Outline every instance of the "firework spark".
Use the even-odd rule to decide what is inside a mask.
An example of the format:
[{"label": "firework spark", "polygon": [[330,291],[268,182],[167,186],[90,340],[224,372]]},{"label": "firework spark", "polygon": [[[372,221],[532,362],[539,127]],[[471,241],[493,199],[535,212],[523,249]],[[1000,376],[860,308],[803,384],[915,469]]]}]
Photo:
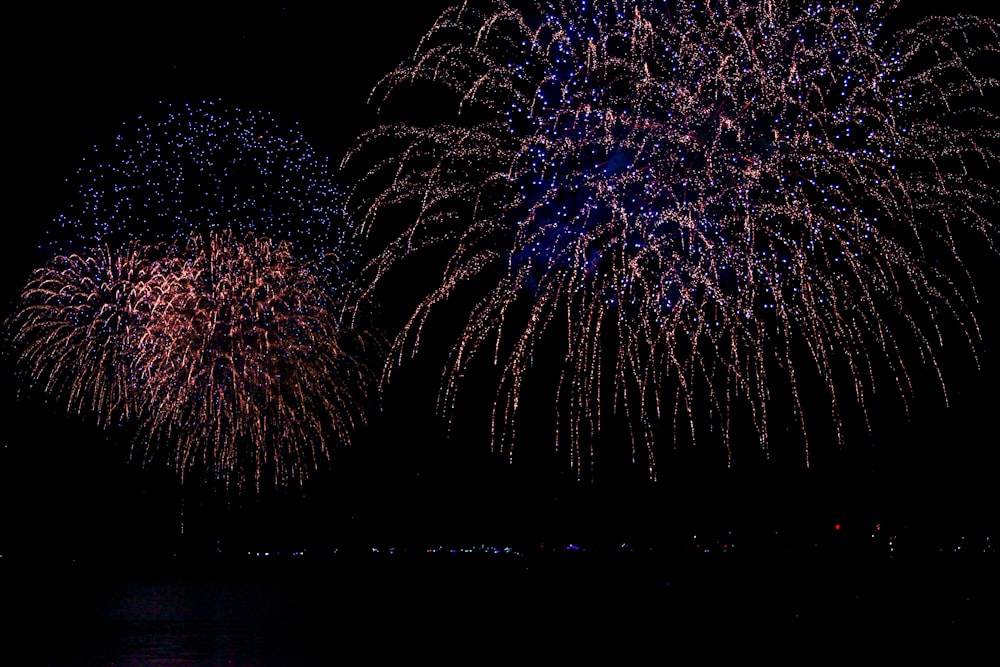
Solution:
[{"label": "firework spark", "polygon": [[[317,268],[336,272],[354,260],[343,219],[343,197],[328,159],[316,150],[296,126],[285,126],[267,112],[237,109],[212,100],[196,104],[163,104],[134,121],[124,123],[112,141],[99,143],[69,181],[71,192],[67,205],[51,227],[44,249],[49,254],[65,254],[105,244],[116,246],[133,239],[144,243],[169,242],[193,232],[204,233],[226,229],[294,242],[298,255],[317,263]],[[319,263],[332,251],[337,253],[331,262]]]},{"label": "firework spark", "polygon": [[172,244],[141,245],[133,241],[118,251],[105,246],[89,255],[56,256],[31,276],[12,321],[19,362],[31,384],[80,414],[93,415],[101,426],[133,424],[138,428],[132,452],[145,466],[172,467],[183,481],[198,475],[239,490],[300,483],[329,458],[329,443],[350,444],[351,432],[364,422],[372,389],[366,360],[379,349],[377,338],[342,321],[321,276],[293,254],[291,243],[225,231],[193,235]]},{"label": "firework spark", "polygon": [[[893,378],[893,391],[908,401],[917,364],[930,369],[943,389],[941,328],[956,321],[975,352],[977,334],[972,291],[958,247],[970,237],[995,249],[996,229],[988,217],[1000,197],[984,174],[996,164],[997,118],[989,103],[997,82],[983,65],[999,51],[997,23],[975,16],[929,17],[906,27],[890,27],[899,3],[877,1],[863,9],[837,2],[738,1],[552,0],[522,10],[504,2],[467,2],[443,12],[410,58],[386,76],[373,93],[385,122],[359,138],[343,165],[360,171],[352,203],[370,236],[377,230],[391,237],[368,266],[373,291],[405,259],[435,245],[450,253],[440,283],[421,301],[395,341],[396,363],[419,348],[430,314],[442,305],[478,293],[443,378],[439,407],[452,417],[463,377],[479,355],[492,354],[500,373],[493,419],[493,445],[512,454],[527,378],[543,340],[561,339],[563,359],[555,397],[557,447],[565,447],[577,472],[593,469],[595,440],[610,409],[626,413],[634,455],[655,475],[653,444],[659,426],[695,437],[706,412],[732,458],[732,422],[746,410],[766,452],[776,410],[793,415],[810,456],[804,394],[818,381],[839,439],[844,405],[856,406],[865,423],[881,377]],[[400,233],[388,232],[394,219],[411,220]],[[418,104],[432,95],[451,102],[442,106]],[[788,391],[788,409],[778,407],[776,395]]]}]

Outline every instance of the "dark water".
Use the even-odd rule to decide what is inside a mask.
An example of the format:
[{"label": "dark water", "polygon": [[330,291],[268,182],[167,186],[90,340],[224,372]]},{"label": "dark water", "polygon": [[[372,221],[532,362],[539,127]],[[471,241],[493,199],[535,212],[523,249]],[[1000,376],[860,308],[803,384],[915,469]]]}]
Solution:
[{"label": "dark water", "polygon": [[634,555],[613,558],[579,555],[544,558],[446,555],[301,562],[105,567],[18,567],[5,563],[6,612],[3,665],[66,666],[290,666],[352,664],[419,659],[464,664],[553,660],[561,663],[598,657],[692,664],[691,656],[797,658],[858,654],[899,657],[931,650],[973,655],[996,640],[1000,621],[996,561],[939,560],[915,563],[816,561],[754,563],[725,560],[674,562]]}]

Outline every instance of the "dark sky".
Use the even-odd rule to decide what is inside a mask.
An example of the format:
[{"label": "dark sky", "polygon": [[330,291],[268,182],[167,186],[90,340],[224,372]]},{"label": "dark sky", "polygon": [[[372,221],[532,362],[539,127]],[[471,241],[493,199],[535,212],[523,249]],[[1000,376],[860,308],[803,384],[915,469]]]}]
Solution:
[{"label": "dark sky", "polygon": [[[974,269],[982,275],[983,351],[980,371],[963,352],[945,360],[954,385],[951,408],[944,409],[936,398],[919,401],[914,415],[878,417],[879,433],[822,455],[808,471],[794,458],[729,468],[710,452],[665,456],[657,485],[627,467],[583,485],[539,442],[515,466],[487,452],[487,443],[473,437],[445,439],[441,422],[429,413],[435,387],[434,360],[415,364],[386,398],[386,413],[359,436],[355,448],[335,454],[335,468],[307,488],[305,498],[292,494],[231,502],[192,492],[184,504],[189,533],[238,541],[331,543],[345,540],[538,541],[549,539],[644,539],[705,527],[778,526],[822,532],[839,520],[866,531],[875,520],[925,530],[996,531],[998,442],[994,426],[1000,363],[996,264],[992,259]],[[446,1],[395,4],[345,3],[347,10],[318,9],[323,3],[261,3],[204,10],[191,3],[138,3],[130,9],[76,6],[54,10],[36,5],[9,19],[7,102],[7,259],[2,270],[2,297],[7,304],[39,259],[33,250],[41,232],[60,210],[63,184],[92,146],[159,102],[196,102],[213,98],[238,107],[262,109],[299,128],[315,147],[337,161],[354,136],[373,121],[364,99],[375,80],[409,53]],[[81,549],[99,544],[160,549],[175,537],[180,494],[172,483],[124,462],[124,450],[90,428],[38,403],[15,402],[13,382],[4,378],[0,464],[5,527],[0,548],[10,553]]]}]

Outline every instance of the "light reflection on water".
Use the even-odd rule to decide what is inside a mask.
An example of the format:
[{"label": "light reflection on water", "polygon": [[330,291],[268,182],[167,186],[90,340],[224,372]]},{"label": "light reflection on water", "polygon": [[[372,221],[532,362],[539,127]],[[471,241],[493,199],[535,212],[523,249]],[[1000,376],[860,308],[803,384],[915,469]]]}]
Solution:
[{"label": "light reflection on water", "polygon": [[[824,650],[854,651],[871,641],[900,647],[899,641],[937,637],[954,647],[974,647],[977,639],[994,640],[1000,589],[994,560],[981,567],[846,567],[844,562],[706,567],[644,567],[635,562],[542,564],[513,561],[465,566],[446,560],[427,563],[347,565],[340,563],[303,569],[219,571],[153,575],[129,573],[97,577],[88,572],[20,578],[22,596],[7,596],[5,602],[18,618],[5,643],[19,659],[0,664],[52,667],[294,667],[368,663],[382,659],[439,659],[454,664],[474,664],[473,657],[519,661],[541,652],[561,664],[602,647],[614,649],[618,661],[655,652],[665,660],[681,648],[745,651],[766,646],[769,655],[788,649],[787,639],[815,639]],[[736,643],[727,638],[749,632],[756,644]]]},{"label": "light reflection on water", "polygon": [[305,599],[290,583],[267,580],[258,581],[231,579],[211,581],[166,578],[150,580],[126,581],[84,590],[91,599],[77,599],[79,627],[67,633],[67,641],[53,665],[80,665],[190,667],[225,665],[256,667],[283,665],[294,667],[311,664],[305,652],[307,643],[301,633],[304,627]]},{"label": "light reflection on water", "polygon": [[262,634],[262,627],[255,625],[240,625],[159,622],[109,624],[106,628],[109,634],[94,636],[81,643],[76,655],[63,664],[78,664],[77,660],[84,660],[89,664],[115,665],[124,667],[155,666],[172,667],[176,666],[229,665],[259,666],[276,665],[309,665],[302,655],[301,647],[272,633]]}]

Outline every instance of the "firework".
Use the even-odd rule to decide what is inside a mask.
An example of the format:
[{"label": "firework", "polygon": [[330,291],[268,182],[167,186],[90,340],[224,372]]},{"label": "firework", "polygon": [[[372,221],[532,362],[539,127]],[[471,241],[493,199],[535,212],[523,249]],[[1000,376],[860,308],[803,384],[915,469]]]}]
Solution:
[{"label": "firework", "polygon": [[352,430],[364,423],[372,391],[367,360],[380,349],[377,337],[342,320],[321,275],[293,254],[291,243],[226,231],[192,235],[172,244],[143,245],[133,242],[118,250],[105,246],[89,254],[55,257],[31,275],[12,319],[12,340],[19,351],[17,359],[30,385],[104,427],[133,425],[136,433],[132,454],[148,467],[172,467],[183,481],[200,476],[238,490],[303,483],[310,473],[329,459],[330,444],[350,444]]},{"label": "firework", "polygon": [[364,422],[370,396],[368,361],[379,353],[378,337],[361,302],[354,302],[351,318],[342,317],[357,254],[332,169],[295,128],[282,127],[267,113],[243,111],[208,102],[197,105],[164,105],[137,122],[127,123],[113,141],[98,145],[71,180],[72,195],[41,249],[50,259],[33,274],[21,294],[8,328],[24,384],[104,427],[134,433],[133,455],[149,466],[174,468],[183,481],[200,476],[237,489],[304,482],[310,471],[329,459],[331,444],[349,444],[351,430]]},{"label": "firework", "polygon": [[137,372],[145,379],[138,450],[146,463],[166,460],[183,476],[209,470],[214,478],[240,488],[250,484],[300,482],[329,457],[327,442],[349,443],[352,430],[364,422],[369,373],[361,358],[366,340],[339,321],[328,291],[308,263],[296,259],[289,244],[251,235],[240,238],[228,231],[190,237],[169,247],[165,258],[164,294],[143,332]]},{"label": "firework", "polygon": [[[354,260],[343,219],[343,197],[327,158],[315,150],[295,125],[284,125],[267,112],[232,108],[214,100],[195,104],[163,104],[135,120],[124,123],[113,140],[97,144],[69,181],[70,194],[66,205],[49,231],[43,249],[47,254],[64,254],[106,244],[116,246],[134,239],[143,243],[168,242],[186,235],[227,229],[293,242],[299,255],[317,263],[317,268],[337,272]],[[331,251],[337,254],[329,263],[320,262]]]},{"label": "firework", "polygon": [[[493,446],[512,454],[526,384],[543,342],[562,356],[555,394],[556,441],[580,473],[594,467],[594,442],[610,410],[626,416],[634,455],[655,475],[653,442],[660,428],[697,438],[706,415],[732,458],[732,423],[746,413],[766,453],[776,410],[798,422],[808,466],[810,429],[803,397],[818,382],[839,439],[844,406],[855,406],[865,423],[881,377],[891,378],[891,391],[909,401],[916,364],[930,369],[945,390],[939,362],[943,327],[956,323],[974,351],[977,333],[970,282],[958,246],[971,238],[995,248],[996,231],[988,216],[999,199],[985,172],[996,165],[997,118],[989,106],[997,80],[982,74],[997,51],[997,23],[974,16],[925,18],[905,27],[890,27],[898,4],[878,2],[866,7],[829,2],[591,0],[571,3],[552,0],[523,10],[502,2],[467,2],[443,12],[413,54],[372,91],[384,122],[360,137],[343,162],[360,176],[350,204],[370,236],[389,238],[368,265],[370,290],[376,290],[402,261],[433,246],[447,250],[442,279],[416,307],[395,341],[396,363],[419,348],[430,313],[475,294],[443,378],[439,407],[452,418],[463,378],[480,355],[492,355],[499,372],[493,424]],[[409,221],[393,232],[393,220]]]}]

